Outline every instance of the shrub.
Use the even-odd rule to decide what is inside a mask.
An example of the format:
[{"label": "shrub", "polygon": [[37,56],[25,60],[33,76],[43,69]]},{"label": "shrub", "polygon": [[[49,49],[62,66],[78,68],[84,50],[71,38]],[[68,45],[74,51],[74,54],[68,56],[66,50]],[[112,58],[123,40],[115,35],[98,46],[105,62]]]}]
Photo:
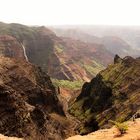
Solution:
[{"label": "shrub", "polygon": [[122,123],[110,120],[110,122],[116,126],[116,127],[120,132],[122,134],[126,133],[126,132],[128,129],[128,125],[126,123]]}]

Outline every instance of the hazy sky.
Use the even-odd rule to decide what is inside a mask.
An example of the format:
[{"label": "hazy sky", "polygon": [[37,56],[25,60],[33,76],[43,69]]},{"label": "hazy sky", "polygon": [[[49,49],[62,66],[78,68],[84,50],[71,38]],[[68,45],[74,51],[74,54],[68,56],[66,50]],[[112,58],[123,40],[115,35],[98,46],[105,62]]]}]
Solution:
[{"label": "hazy sky", "polygon": [[106,24],[113,25],[140,25],[140,0],[0,0],[0,21],[7,22],[14,22],[21,23],[29,25],[57,25],[78,24],[103,24],[108,25]]}]

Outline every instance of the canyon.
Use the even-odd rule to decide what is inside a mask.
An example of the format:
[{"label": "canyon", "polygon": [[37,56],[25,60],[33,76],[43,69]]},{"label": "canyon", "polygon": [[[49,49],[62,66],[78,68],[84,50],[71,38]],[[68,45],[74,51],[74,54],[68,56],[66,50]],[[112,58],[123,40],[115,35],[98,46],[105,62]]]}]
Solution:
[{"label": "canyon", "polygon": [[[50,27],[50,29],[44,26],[28,26],[12,23],[13,24],[0,23],[0,129],[1,137],[8,139],[16,137],[20,139],[43,140],[61,140],[68,139],[73,140],[91,139],[88,137],[94,138],[97,136],[106,136],[109,140],[108,136],[114,132],[114,128],[109,122],[109,120],[121,123],[130,120],[133,116],[140,108],[140,73],[140,57],[133,57],[129,56],[121,57],[115,54],[116,50],[121,56],[129,54],[132,49],[124,40],[113,36],[99,38],[85,33],[81,33],[73,34],[60,36],[58,32],[54,33]],[[134,124],[136,128],[139,126],[139,119],[137,123],[131,122],[133,130]],[[128,132],[132,132],[130,124]],[[76,136],[80,134],[85,136]],[[111,135],[112,138],[115,135]]]},{"label": "canyon", "polygon": [[23,44],[26,51],[26,54],[28,58],[28,61],[34,64],[39,66],[46,72],[54,79],[75,81],[88,81],[106,66],[113,61],[113,54],[106,50],[102,44],[90,43],[86,43],[82,41],[79,41],[74,39],[62,37],[58,37],[54,32],[44,26],[38,27],[31,27],[19,24],[10,24],[0,23],[0,35],[4,35],[5,34],[13,37],[16,38],[19,43]]}]

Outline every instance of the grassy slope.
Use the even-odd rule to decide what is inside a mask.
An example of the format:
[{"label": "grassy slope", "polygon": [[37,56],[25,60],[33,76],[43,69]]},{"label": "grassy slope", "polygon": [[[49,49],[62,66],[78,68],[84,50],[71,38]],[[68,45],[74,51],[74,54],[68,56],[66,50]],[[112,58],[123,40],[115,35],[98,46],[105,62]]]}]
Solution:
[{"label": "grassy slope", "polygon": [[71,89],[72,90],[76,90],[81,89],[82,85],[83,85],[83,81],[76,81],[62,80],[52,79],[53,84],[58,87],[58,86],[64,88]]}]

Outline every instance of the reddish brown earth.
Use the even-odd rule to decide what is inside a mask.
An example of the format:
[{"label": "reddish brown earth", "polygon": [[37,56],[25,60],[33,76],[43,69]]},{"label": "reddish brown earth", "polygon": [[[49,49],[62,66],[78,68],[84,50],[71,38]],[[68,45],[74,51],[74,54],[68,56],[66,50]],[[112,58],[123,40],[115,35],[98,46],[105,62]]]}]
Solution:
[{"label": "reddish brown earth", "polygon": [[18,59],[23,59],[25,58],[23,54],[23,49],[21,45],[16,39],[16,38],[13,37],[8,35],[0,35],[0,56],[12,57],[12,58],[16,57]]},{"label": "reddish brown earth", "polygon": [[68,114],[68,109],[69,105],[73,102],[80,93],[81,92],[80,88],[79,90],[73,90],[66,88],[59,87],[59,89],[58,94],[59,92],[58,96],[59,100],[63,106],[63,111],[64,109],[65,114]]},{"label": "reddish brown earth", "polygon": [[[104,49],[102,45],[87,43],[85,43],[81,41],[75,40],[68,38],[62,38],[62,40],[58,42],[58,40],[54,40],[57,42],[55,42],[54,51],[55,57],[51,57],[49,71],[50,75],[56,75],[51,77],[53,77],[58,79],[75,80],[79,80],[88,81],[94,76],[108,64],[112,61],[113,57],[114,56]],[[55,68],[50,66],[53,64],[55,64],[56,68],[54,69]],[[92,67],[93,71],[87,68],[90,67],[88,66]],[[60,61],[56,65],[56,59]],[[62,73],[63,71],[63,75]]]}]

